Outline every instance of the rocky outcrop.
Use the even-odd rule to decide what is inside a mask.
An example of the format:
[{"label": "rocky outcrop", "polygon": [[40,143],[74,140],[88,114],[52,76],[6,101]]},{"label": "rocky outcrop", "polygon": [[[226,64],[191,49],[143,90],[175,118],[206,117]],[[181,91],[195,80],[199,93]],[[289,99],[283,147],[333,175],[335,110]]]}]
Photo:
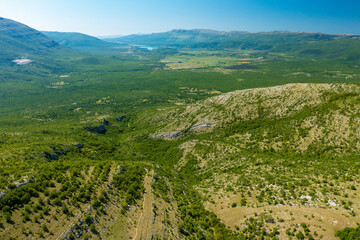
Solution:
[{"label": "rocky outcrop", "polygon": [[126,115],[124,115],[119,117],[118,116],[117,121],[121,122],[125,120],[127,118]]},{"label": "rocky outcrop", "polygon": [[73,144],[73,146],[79,148],[77,149],[81,149],[85,146],[84,145],[80,143],[75,143],[77,144]]},{"label": "rocky outcrop", "polygon": [[157,134],[150,134],[149,137],[155,139],[159,138],[168,139],[174,139],[182,135],[183,133],[180,131],[177,131],[173,132],[168,132]]},{"label": "rocky outcrop", "polygon": [[208,124],[204,122],[200,122],[195,124],[190,128],[190,131],[194,131],[197,130],[210,128],[215,126],[217,124]]},{"label": "rocky outcrop", "polygon": [[67,145],[65,146],[61,145],[53,147],[51,147],[49,151],[45,151],[38,155],[44,159],[42,160],[49,161],[57,160],[62,156],[63,156],[72,151],[75,151],[83,148],[84,147],[83,144],[79,143],[75,143],[77,144]]},{"label": "rocky outcrop", "polygon": [[203,131],[205,130],[213,127],[217,125],[215,124],[209,124],[205,122],[200,122],[193,125],[189,128],[183,128],[177,131],[167,132],[156,134],[150,134],[149,137],[155,139],[161,138],[164,139],[175,139],[181,136],[185,133],[187,132],[198,131]]},{"label": "rocky outcrop", "polygon": [[104,117],[102,122],[104,123],[102,124],[107,126],[110,125],[110,122],[106,119]]},{"label": "rocky outcrop", "polygon": [[319,105],[327,101],[331,94],[357,94],[360,90],[359,85],[349,84],[287,84],[281,86],[242,90],[227,93],[212,97],[189,105],[176,107],[159,109],[157,113],[145,117],[145,121],[152,126],[156,126],[159,132],[171,133],[185,129],[189,129],[189,131],[195,131],[210,129],[214,126],[219,126],[236,121],[244,121],[262,118],[270,119],[273,118],[282,118],[293,114],[301,110]]},{"label": "rocky outcrop", "polygon": [[85,127],[84,130],[91,132],[97,133],[100,134],[105,134],[107,130],[106,129],[105,125],[98,125],[100,126]]},{"label": "rocky outcrop", "polygon": [[28,179],[28,177],[26,176],[20,181],[15,181],[14,183],[14,187],[12,188],[8,188],[8,189],[4,191],[0,191],[0,199],[1,199],[6,196],[6,194],[23,186],[29,183],[34,181],[34,179]]},{"label": "rocky outcrop", "polygon": [[54,153],[55,154],[47,153],[49,152],[44,152],[43,154],[42,152],[42,157],[43,157],[47,160],[57,160],[59,159],[58,155]]}]

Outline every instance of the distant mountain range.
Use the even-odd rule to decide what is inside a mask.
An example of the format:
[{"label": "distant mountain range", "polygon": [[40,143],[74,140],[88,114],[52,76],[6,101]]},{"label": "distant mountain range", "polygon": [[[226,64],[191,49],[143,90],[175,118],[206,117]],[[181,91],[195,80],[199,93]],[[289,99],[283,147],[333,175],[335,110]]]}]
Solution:
[{"label": "distant mountain range", "polygon": [[354,60],[360,58],[360,36],[356,35],[337,35],[318,33],[292,32],[282,31],[253,33],[238,31],[226,32],[203,29],[185,30],[180,29],[162,33],[144,34],[138,34],[126,36],[101,39],[81,33],[59,32],[40,32],[30,27],[18,22],[4,18],[0,18],[0,50],[2,54],[0,56],[0,63],[8,63],[17,58],[39,57],[42,58],[52,54],[63,54],[70,51],[70,48],[77,50],[102,52],[107,51],[112,51],[119,43],[127,45],[143,45],[159,47],[207,49],[245,49],[267,51],[290,52],[297,54],[304,54],[322,56],[333,58],[350,59]]},{"label": "distant mountain range", "polygon": [[185,47],[192,48],[216,48],[220,49],[229,48],[236,48],[260,50],[269,50],[278,48],[280,46],[290,46],[296,44],[301,44],[310,42],[329,41],[329,40],[357,38],[357,35],[337,35],[318,33],[293,32],[281,31],[253,33],[238,31],[226,32],[203,29],[185,30],[179,29],[167,32],[148,34],[138,34],[115,38],[107,38],[103,40],[111,42],[127,44],[136,44],[163,47],[176,47],[181,48]]}]

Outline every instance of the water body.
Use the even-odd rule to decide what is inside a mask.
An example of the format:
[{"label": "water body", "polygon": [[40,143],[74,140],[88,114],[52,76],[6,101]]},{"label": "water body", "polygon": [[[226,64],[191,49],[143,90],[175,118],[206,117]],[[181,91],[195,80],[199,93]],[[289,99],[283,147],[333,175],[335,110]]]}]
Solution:
[{"label": "water body", "polygon": [[158,49],[158,47],[150,46],[143,45],[133,44],[129,44],[132,46],[144,49],[148,49],[146,50],[152,51]]}]

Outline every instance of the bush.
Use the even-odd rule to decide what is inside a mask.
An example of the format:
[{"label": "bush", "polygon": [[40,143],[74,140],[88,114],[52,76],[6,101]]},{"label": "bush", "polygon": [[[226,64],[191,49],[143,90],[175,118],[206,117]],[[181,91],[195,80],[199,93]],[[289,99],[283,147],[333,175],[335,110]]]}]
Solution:
[{"label": "bush", "polygon": [[93,222],[90,226],[90,231],[95,234],[97,233],[97,231],[95,227],[95,225]]},{"label": "bush", "polygon": [[340,230],[336,232],[336,236],[340,238],[342,240],[351,240],[360,239],[360,226],[359,226],[355,228],[348,228],[348,227],[342,230]]},{"label": "bush", "polygon": [[306,238],[305,237],[304,234],[300,231],[295,235],[298,240],[302,240]]},{"label": "bush", "polygon": [[64,204],[62,208],[62,212],[67,215],[69,215],[70,212],[67,206]]},{"label": "bush", "polygon": [[49,232],[49,230],[47,226],[48,225],[43,224],[42,226],[42,230],[45,232]]},{"label": "bush", "polygon": [[4,214],[5,220],[7,223],[11,223],[12,221],[11,217],[11,213],[9,212],[5,212]]},{"label": "bush", "polygon": [[53,204],[57,206],[62,206],[62,202],[60,198],[56,198],[52,201],[52,205]]}]

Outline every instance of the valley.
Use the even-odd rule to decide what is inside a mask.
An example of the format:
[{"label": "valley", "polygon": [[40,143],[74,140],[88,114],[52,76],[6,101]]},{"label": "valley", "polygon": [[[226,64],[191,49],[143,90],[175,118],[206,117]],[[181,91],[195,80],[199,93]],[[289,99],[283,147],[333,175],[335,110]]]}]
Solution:
[{"label": "valley", "polygon": [[[166,33],[123,37],[105,41],[82,34],[54,32],[41,33],[24,25],[0,18],[0,45],[9,49],[1,57],[0,83],[0,239],[355,239],[348,236],[357,236],[360,210],[360,164],[359,160],[360,138],[359,126],[360,102],[360,40],[358,36],[281,32],[259,33],[230,32],[226,33],[207,30],[174,30]],[[9,36],[1,26],[10,26],[21,33]],[[136,45],[156,47],[150,50]],[[17,40],[6,41],[10,37]]]}]

